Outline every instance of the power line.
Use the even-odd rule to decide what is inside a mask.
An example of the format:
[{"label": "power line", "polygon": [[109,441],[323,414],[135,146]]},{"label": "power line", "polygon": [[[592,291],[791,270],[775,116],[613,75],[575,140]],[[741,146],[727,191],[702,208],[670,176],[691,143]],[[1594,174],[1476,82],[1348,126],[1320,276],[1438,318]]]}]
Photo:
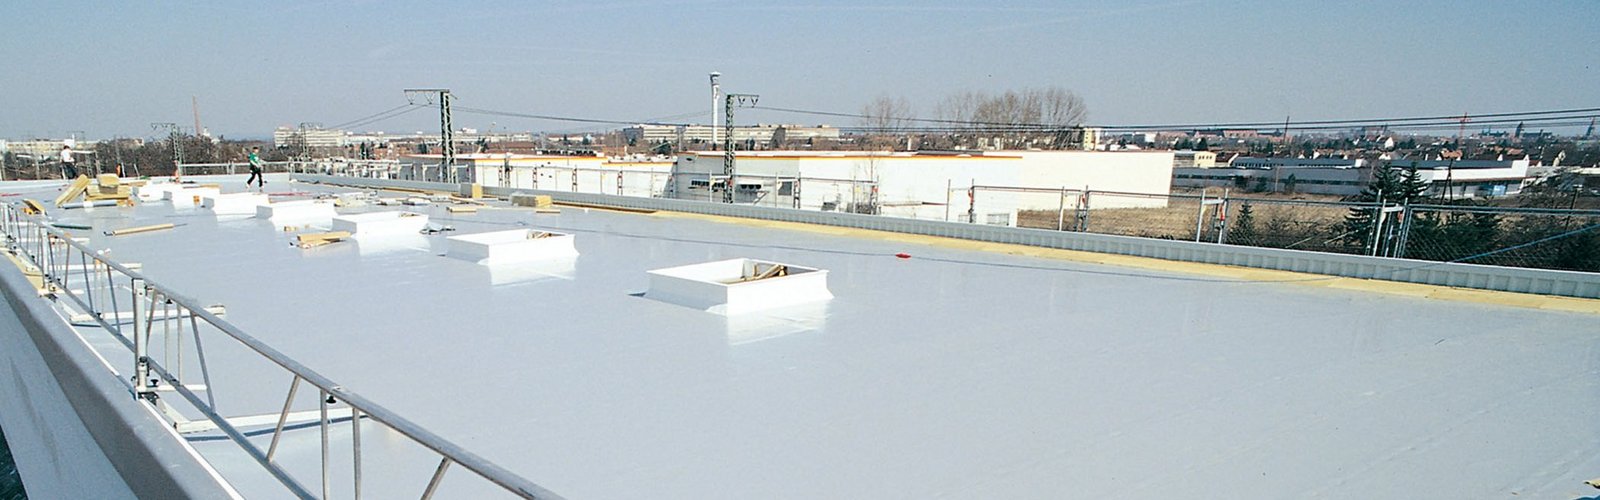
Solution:
[{"label": "power line", "polygon": [[[1082,125],[1105,130],[1177,130],[1249,128],[1275,129],[1287,126],[1298,129],[1343,129],[1364,126],[1377,126],[1446,120],[1452,126],[1457,125],[1463,121],[1483,123],[1485,118],[1505,118],[1505,120],[1491,120],[1492,124],[1506,121],[1589,118],[1600,116],[1600,108],[1574,108],[1572,109],[1440,116],[1288,121],[1284,122],[1247,122],[1168,124],[1112,125]],[[929,123],[1007,127],[1018,130],[1033,129],[1052,129],[1063,128],[1060,124],[996,122],[905,117],[888,117],[895,120]],[[758,106],[754,108],[771,111],[824,116],[867,119],[880,118],[862,114],[763,106]],[[1568,115],[1554,117],[1547,115]]]},{"label": "power line", "polygon": [[[1059,130],[1065,127],[1046,128],[1030,125],[984,126],[970,127],[894,127],[846,126],[838,128],[845,131],[875,133],[914,133],[1037,132]],[[1461,124],[1458,120],[1421,123],[1381,124],[1375,123],[1355,123],[1343,125],[1319,125],[1294,127],[1292,121],[1290,126],[1296,130],[1309,131],[1347,130],[1353,128],[1382,128],[1390,130],[1434,130],[1455,129]],[[1575,115],[1565,116],[1522,118],[1511,118],[1495,120],[1485,120],[1471,123],[1481,126],[1510,126],[1521,123],[1538,124],[1553,127],[1581,126],[1587,124],[1588,120],[1600,115]],[[1194,127],[1192,128],[1153,128],[1147,130],[1200,130],[1226,128],[1247,128],[1245,127]],[[1107,129],[1101,126],[1102,130],[1121,131],[1130,131],[1139,129]],[[1282,122],[1277,122],[1271,129],[1282,129]]]},{"label": "power line", "polygon": [[334,125],[330,127],[336,129],[348,127],[360,122],[405,108],[413,104],[407,103],[383,111],[345,122]]},{"label": "power line", "polygon": [[[1454,115],[1275,122],[1241,122],[1135,125],[1101,125],[1092,127],[1111,132],[1225,129],[1277,129],[1287,127],[1304,131],[1345,130],[1355,128],[1380,128],[1390,130],[1440,130],[1461,126],[1463,120],[1473,125],[1489,127],[1522,123],[1556,127],[1582,126],[1600,116],[1600,108],[1574,108],[1570,109]],[[940,124],[944,126],[900,127],[840,126],[839,130],[866,133],[1037,133],[1063,130],[1071,127],[1058,124],[999,122],[926,118],[894,117],[900,121]],[[622,120],[543,114],[460,106],[453,106],[454,110],[471,114],[601,125],[649,125],[683,127],[695,124],[674,121],[680,118],[702,115],[703,111],[642,120]],[[359,126],[395,117],[422,108],[438,108],[438,103],[407,104],[339,125],[334,128]],[[751,108],[778,112],[852,118],[874,118],[861,114],[764,106],[755,106]]]},{"label": "power line", "polygon": [[460,112],[479,114],[556,121],[617,125],[641,125],[686,126],[693,124],[644,121],[633,121],[587,118],[512,112],[459,106],[453,108]]},{"label": "power line", "polygon": [[428,107],[408,104],[405,109],[389,112],[388,114],[377,116],[361,121],[338,125],[332,128],[338,129],[362,127],[394,118],[422,109],[428,109]]}]

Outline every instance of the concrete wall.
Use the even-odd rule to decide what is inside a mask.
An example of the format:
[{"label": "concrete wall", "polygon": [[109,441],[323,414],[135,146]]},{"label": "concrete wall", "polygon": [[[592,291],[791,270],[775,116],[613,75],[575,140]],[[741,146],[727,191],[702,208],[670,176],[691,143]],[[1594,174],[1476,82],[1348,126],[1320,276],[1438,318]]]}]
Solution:
[{"label": "concrete wall", "polygon": [[49,301],[39,295],[15,266],[0,263],[0,347],[0,367],[6,370],[8,380],[0,390],[0,419],[30,498],[229,498],[232,493],[149,405],[136,400],[53,308]]}]

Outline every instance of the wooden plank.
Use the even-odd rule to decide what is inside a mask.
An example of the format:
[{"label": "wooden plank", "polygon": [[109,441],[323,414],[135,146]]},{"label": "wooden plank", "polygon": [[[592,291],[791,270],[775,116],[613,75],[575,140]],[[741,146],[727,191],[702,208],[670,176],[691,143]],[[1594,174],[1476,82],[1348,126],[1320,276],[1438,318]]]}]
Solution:
[{"label": "wooden plank", "polygon": [[23,208],[25,213],[33,215],[36,215],[45,213],[45,208],[40,201],[32,199],[23,199],[24,206]]},{"label": "wooden plank", "polygon": [[175,223],[159,224],[126,228],[121,229],[104,231],[103,234],[110,236],[117,236],[147,232],[169,229],[176,227]]},{"label": "wooden plank", "polygon": [[656,210],[613,206],[570,202],[559,202],[555,205],[572,207],[605,210],[628,213],[649,214],[653,214],[657,212]]},{"label": "wooden plank", "polygon": [[296,236],[296,245],[303,249],[306,249],[331,244],[347,239],[352,235],[347,231],[333,231],[329,232],[303,233]]},{"label": "wooden plank", "polygon": [[123,185],[108,189],[103,186],[95,190],[88,191],[85,197],[87,201],[108,200],[126,200],[132,198],[132,192],[130,187]]},{"label": "wooden plank", "polygon": [[474,206],[462,206],[452,205],[446,207],[447,212],[452,213],[478,213],[478,207]]},{"label": "wooden plank", "polygon": [[773,265],[762,271],[752,276],[746,277],[728,282],[729,283],[743,283],[784,276],[788,276],[788,266],[780,264]]},{"label": "wooden plank", "polygon": [[58,207],[75,199],[85,193],[90,183],[90,179],[85,175],[80,175],[78,178],[74,179],[67,189],[60,194],[55,200],[55,205]]}]

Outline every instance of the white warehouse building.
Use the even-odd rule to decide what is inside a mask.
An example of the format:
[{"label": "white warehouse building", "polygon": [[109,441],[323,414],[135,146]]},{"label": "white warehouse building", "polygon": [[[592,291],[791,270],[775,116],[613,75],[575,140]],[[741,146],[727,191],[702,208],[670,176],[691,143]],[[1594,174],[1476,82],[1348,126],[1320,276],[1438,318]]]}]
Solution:
[{"label": "white warehouse building", "polygon": [[[872,213],[901,217],[1016,225],[1019,210],[1055,210],[1076,205],[1079,190],[1168,194],[1174,157],[1172,151],[992,151],[961,153],[891,152],[829,152],[762,151],[738,153],[736,163],[735,202],[828,211]],[[727,183],[723,173],[724,155],[716,151],[682,154],[675,163],[665,197],[720,201]],[[1165,197],[1097,197],[1091,208],[1165,206]]]},{"label": "white warehouse building", "polygon": [[[591,156],[579,156],[471,153],[455,156],[455,177],[463,182],[472,182],[485,186],[564,191],[646,197],[659,197],[664,192],[673,164],[668,157],[630,157],[614,158]],[[420,154],[405,156],[400,160],[398,178],[419,180],[442,181],[449,179],[449,174],[438,169],[443,156],[436,154]]]}]

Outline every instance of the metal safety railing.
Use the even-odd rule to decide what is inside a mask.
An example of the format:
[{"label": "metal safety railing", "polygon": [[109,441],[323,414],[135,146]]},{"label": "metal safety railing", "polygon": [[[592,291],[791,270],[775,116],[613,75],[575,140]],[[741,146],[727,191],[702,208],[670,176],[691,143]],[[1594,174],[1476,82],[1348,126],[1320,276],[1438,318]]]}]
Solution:
[{"label": "metal safety railing", "polygon": [[[12,204],[0,204],[0,227],[9,251],[38,270],[44,292],[80,311],[71,321],[97,325],[133,353],[132,377],[118,377],[136,398],[155,407],[178,428],[220,431],[278,480],[293,495],[302,499],[331,497],[330,406],[342,402],[349,408],[353,461],[351,473],[355,499],[362,497],[362,420],[377,423],[438,455],[439,462],[420,497],[426,500],[435,494],[452,465],[458,465],[516,497],[546,499],[561,498],[554,493],[479,456],[323,376],[219,317],[215,307],[208,307],[152,281],[130,267],[109,259],[69,234]],[[233,341],[293,376],[281,411],[275,415],[225,416],[219,411],[203,339],[218,336]],[[320,491],[314,491],[278,461],[277,449],[290,419],[310,419],[309,412],[293,412],[295,396],[303,382],[319,390],[316,420],[321,432]],[[264,450],[247,439],[240,427],[274,424],[270,445]],[[204,421],[188,421],[170,406],[163,393],[177,394],[190,408],[204,416]],[[182,359],[192,353],[198,361],[201,384],[192,384]],[[183,346],[185,335],[193,340],[192,351]]]},{"label": "metal safety railing", "polygon": [[[358,177],[387,178],[399,169],[399,162],[394,160],[341,160],[337,161],[324,159],[322,160],[298,160],[262,162],[262,170],[266,173],[318,173]],[[223,163],[182,163],[177,165],[176,172],[179,176],[210,175],[231,175],[246,174],[250,172],[250,164],[246,162],[225,162]]]}]

